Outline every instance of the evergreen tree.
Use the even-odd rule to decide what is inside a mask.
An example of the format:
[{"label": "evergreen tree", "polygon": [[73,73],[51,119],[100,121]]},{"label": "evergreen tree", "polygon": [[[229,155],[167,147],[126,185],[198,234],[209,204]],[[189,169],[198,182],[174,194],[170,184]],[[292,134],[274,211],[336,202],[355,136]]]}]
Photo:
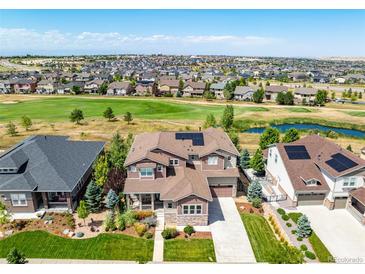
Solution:
[{"label": "evergreen tree", "polygon": [[29,261],[27,261],[24,254],[16,249],[14,246],[7,255],[6,259],[9,265],[10,264],[25,264]]},{"label": "evergreen tree", "polygon": [[178,90],[176,93],[176,97],[178,98],[182,97],[182,95],[180,91]]},{"label": "evergreen tree", "polygon": [[107,199],[106,206],[108,208],[114,210],[116,206],[117,206],[119,202],[119,198],[117,194],[116,194],[114,190],[110,189],[107,195]]},{"label": "evergreen tree", "polygon": [[259,145],[262,150],[267,148],[269,145],[280,142],[280,134],[278,130],[279,129],[269,127],[261,134],[260,139]]},{"label": "evergreen tree", "polygon": [[70,117],[70,121],[72,122],[76,122],[76,124],[79,124],[82,119],[83,121],[84,117],[82,110],[79,109],[75,109],[71,112]]},{"label": "evergreen tree", "polygon": [[226,105],[225,109],[224,110],[221,122],[222,126],[225,131],[227,131],[233,126],[234,116],[234,110],[232,105]]},{"label": "evergreen tree", "polygon": [[85,199],[86,205],[88,210],[93,213],[98,212],[101,206],[102,194],[102,189],[93,181],[91,181],[87,187],[85,195]]},{"label": "evergreen tree", "polygon": [[308,219],[306,215],[303,215],[299,217],[297,224],[297,230],[296,235],[301,238],[309,237],[311,235],[312,231],[309,220]]},{"label": "evergreen tree", "polygon": [[81,200],[79,204],[79,207],[77,209],[77,213],[79,218],[83,219],[84,223],[85,226],[86,224],[85,220],[89,215],[89,211],[86,204],[84,200]]},{"label": "evergreen tree", "polygon": [[126,112],[126,114],[124,116],[124,122],[125,120],[128,124],[128,126],[133,119],[132,114],[130,112]]},{"label": "evergreen tree", "polygon": [[248,201],[252,202],[253,200],[257,198],[262,199],[262,188],[261,184],[257,181],[253,181],[249,184],[247,194]]},{"label": "evergreen tree", "polygon": [[111,107],[108,107],[103,113],[104,118],[107,118],[109,121],[115,117],[115,116]]},{"label": "evergreen tree", "polygon": [[290,128],[285,134],[283,138],[282,137],[282,142],[286,143],[290,143],[295,141],[299,139],[300,137],[299,132],[298,130],[294,128]]},{"label": "evergreen tree", "polygon": [[22,116],[21,121],[22,126],[24,127],[27,132],[32,126],[32,122],[31,119],[27,116]]},{"label": "evergreen tree", "polygon": [[335,100],[336,97],[336,93],[333,91],[331,94],[331,99],[334,100]]},{"label": "evergreen tree", "polygon": [[106,182],[108,178],[109,169],[109,165],[107,157],[103,155],[101,155],[94,164],[93,178],[94,178],[95,182],[98,186],[102,188]]},{"label": "evergreen tree", "polygon": [[203,128],[207,129],[205,128],[215,127],[217,126],[217,122],[214,115],[211,113],[206,116],[206,120],[203,125]]},{"label": "evergreen tree", "polygon": [[183,91],[185,84],[183,79],[180,79],[179,81],[178,90],[180,93],[180,95]]},{"label": "evergreen tree", "polygon": [[18,133],[17,129],[14,123],[10,122],[6,125],[6,127],[7,131],[6,129],[7,134],[13,137],[17,135]]},{"label": "evergreen tree", "polygon": [[265,94],[264,90],[262,87],[253,93],[253,97],[252,97],[254,102],[257,103],[262,103],[264,98],[264,94]]},{"label": "evergreen tree", "polygon": [[247,149],[243,149],[241,152],[240,161],[240,167],[243,169],[248,169],[250,166],[250,155]]},{"label": "evergreen tree", "polygon": [[105,83],[102,83],[98,89],[98,93],[101,95],[103,95],[107,93],[108,86],[107,83],[103,82]]},{"label": "evergreen tree", "polygon": [[255,153],[253,157],[251,158],[250,163],[251,168],[259,175],[263,175],[265,172],[264,160],[263,157],[262,152],[260,148],[258,148]]}]

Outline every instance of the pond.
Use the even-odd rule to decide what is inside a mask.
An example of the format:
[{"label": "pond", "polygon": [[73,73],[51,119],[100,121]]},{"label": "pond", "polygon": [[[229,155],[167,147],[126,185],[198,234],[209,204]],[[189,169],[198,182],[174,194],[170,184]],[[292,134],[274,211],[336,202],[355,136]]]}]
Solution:
[{"label": "pond", "polygon": [[[271,127],[276,128],[281,132],[286,132],[288,129],[293,128],[300,130],[316,130],[323,131],[325,132],[330,130],[338,133],[341,134],[353,137],[360,138],[365,138],[365,131],[357,130],[353,129],[337,128],[338,127],[325,126],[314,124],[305,123],[301,124],[297,123],[298,124],[289,124],[271,125]],[[260,134],[263,133],[266,128],[264,127],[257,127],[255,128],[251,128],[243,132],[250,133],[256,133]]]}]

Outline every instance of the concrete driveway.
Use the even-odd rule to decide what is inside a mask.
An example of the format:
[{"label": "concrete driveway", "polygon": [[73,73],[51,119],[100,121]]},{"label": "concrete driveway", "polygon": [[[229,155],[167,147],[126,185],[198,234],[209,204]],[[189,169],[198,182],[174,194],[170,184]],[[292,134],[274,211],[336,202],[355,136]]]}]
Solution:
[{"label": "concrete driveway", "polygon": [[329,210],[323,206],[299,206],[297,210],[307,215],[311,223],[312,227],[333,256],[336,257],[338,262],[346,262],[342,259],[351,258],[355,259],[360,257],[365,264],[365,226],[361,225],[346,209]]},{"label": "concrete driveway", "polygon": [[209,205],[209,224],[214,243],[216,258],[218,263],[252,263],[256,262],[255,257],[246,232],[239,214],[237,210],[233,199],[228,197],[226,198],[216,198]]}]

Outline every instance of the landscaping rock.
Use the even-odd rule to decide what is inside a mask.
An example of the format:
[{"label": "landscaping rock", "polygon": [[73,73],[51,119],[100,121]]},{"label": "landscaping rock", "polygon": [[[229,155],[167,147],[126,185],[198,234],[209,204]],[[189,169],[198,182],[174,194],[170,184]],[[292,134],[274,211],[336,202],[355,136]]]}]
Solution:
[{"label": "landscaping rock", "polygon": [[82,232],[77,232],[75,236],[78,238],[82,238],[84,235],[84,233]]},{"label": "landscaping rock", "polygon": [[0,238],[3,238],[4,237],[4,233],[0,231]]},{"label": "landscaping rock", "polygon": [[8,230],[6,231],[5,232],[5,236],[9,236],[13,234],[15,232],[12,230]]},{"label": "landscaping rock", "polygon": [[71,231],[68,233],[68,237],[72,238],[75,234],[73,231]]},{"label": "landscaping rock", "polygon": [[69,229],[65,229],[63,232],[64,235],[68,235],[70,231]]}]

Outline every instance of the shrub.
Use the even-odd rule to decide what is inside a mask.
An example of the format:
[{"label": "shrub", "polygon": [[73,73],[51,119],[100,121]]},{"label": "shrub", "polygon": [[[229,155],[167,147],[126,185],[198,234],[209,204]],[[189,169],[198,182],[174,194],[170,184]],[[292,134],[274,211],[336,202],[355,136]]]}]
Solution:
[{"label": "shrub", "polygon": [[292,227],[292,224],[289,222],[287,222],[286,225],[288,227]]},{"label": "shrub", "polygon": [[304,244],[303,243],[300,247],[301,250],[303,251],[307,251],[308,249],[306,245]]},{"label": "shrub", "polygon": [[115,224],[117,228],[117,229],[122,231],[125,230],[126,226],[125,223],[125,219],[124,219],[122,214],[119,213],[121,212],[117,212],[115,219]]},{"label": "shrub", "polygon": [[76,228],[75,227],[75,221],[72,214],[68,212],[65,215],[66,220],[66,224],[72,229]]},{"label": "shrub", "polygon": [[305,256],[310,259],[312,260],[316,259],[316,257],[314,253],[310,251],[306,250],[308,251],[305,251]]},{"label": "shrub", "polygon": [[296,230],[292,230],[291,232],[292,234],[296,234],[297,231]]},{"label": "shrub", "polygon": [[125,225],[128,227],[132,226],[136,221],[137,220],[136,215],[137,214],[133,211],[129,210],[127,211],[123,214],[124,222],[125,220]]},{"label": "shrub", "polygon": [[110,211],[107,215],[105,220],[104,221],[105,231],[114,231],[116,228],[114,220],[114,214],[111,212]]},{"label": "shrub", "polygon": [[286,213],[284,209],[280,208],[278,208],[277,211],[280,215],[285,215]]},{"label": "shrub", "polygon": [[193,227],[193,226],[188,225],[184,227],[184,233],[188,234],[190,237],[192,233],[193,234],[195,231]]},{"label": "shrub", "polygon": [[163,238],[167,240],[167,239],[171,239],[175,238],[178,234],[177,230],[175,229],[177,228],[165,228],[162,232],[161,234]]},{"label": "shrub", "polygon": [[254,199],[257,198],[262,198],[262,187],[259,181],[252,181],[249,185],[248,187],[248,191],[247,195],[248,201],[253,202]]},{"label": "shrub", "polygon": [[10,222],[10,215],[4,210],[0,210],[0,225],[6,224]]},{"label": "shrub", "polygon": [[14,247],[13,247],[7,255],[6,259],[9,265],[10,264],[24,264],[28,262],[25,257],[23,253],[19,251]]},{"label": "shrub", "polygon": [[146,239],[152,239],[153,238],[153,234],[150,232],[146,232],[144,235]]},{"label": "shrub", "polygon": [[257,208],[261,208],[262,204],[262,199],[258,197],[254,197],[256,198],[252,199],[252,203],[253,207]]},{"label": "shrub", "polygon": [[154,216],[154,215],[153,211],[143,210],[139,211],[135,211],[134,214],[135,212],[135,217],[137,220],[141,220],[148,217]]},{"label": "shrub", "polygon": [[157,224],[157,218],[154,216],[149,216],[151,217],[147,217],[142,220],[141,223],[148,225],[150,227],[155,227]]},{"label": "shrub", "polygon": [[297,237],[298,242],[299,241],[302,241],[304,239],[300,237]]},{"label": "shrub", "polygon": [[144,235],[147,230],[147,225],[142,223],[134,223],[134,228],[137,234],[141,237]]},{"label": "shrub", "polygon": [[285,214],[286,215],[283,215],[281,216],[284,221],[287,221],[291,218],[289,216]]}]

